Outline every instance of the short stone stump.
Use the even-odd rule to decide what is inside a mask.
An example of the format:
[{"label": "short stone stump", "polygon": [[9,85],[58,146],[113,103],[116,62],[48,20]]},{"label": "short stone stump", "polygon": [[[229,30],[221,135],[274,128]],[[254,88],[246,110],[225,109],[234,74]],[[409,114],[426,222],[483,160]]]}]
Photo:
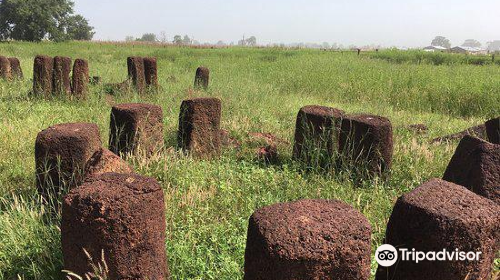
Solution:
[{"label": "short stone stump", "polygon": [[263,279],[270,280],[322,279],[346,279],[355,280],[359,279],[368,280],[370,275],[371,237],[371,227],[368,221],[360,212],[343,202],[332,200],[302,200],[291,203],[281,203],[265,207],[258,210],[250,217],[245,255],[244,280],[251,280]]},{"label": "short stone stump", "polygon": [[481,252],[479,261],[442,260],[438,261],[426,260],[417,263],[413,261],[402,261],[400,250],[398,261],[393,266],[386,268],[379,266],[376,276],[376,280],[411,280],[434,279],[438,280],[490,279],[493,264],[500,236],[500,207],[493,202],[475,194],[461,186],[438,179],[432,179],[398,199],[388,223],[386,234],[385,243],[401,248],[425,253],[446,251],[450,253],[457,252]]},{"label": "short stone stump", "polygon": [[20,62],[18,58],[12,57],[10,58],[8,58],[8,59],[10,63],[12,76],[17,79],[21,79],[24,77]]},{"label": "short stone stump", "polygon": [[116,105],[112,107],[110,127],[109,149],[116,154],[125,158],[129,154],[149,156],[161,150],[164,144],[163,133],[163,112],[160,106],[150,104],[134,103]]},{"label": "short stone stump", "polygon": [[206,67],[205,67],[202,66],[197,68],[195,78],[194,87],[198,89],[208,89],[210,76],[210,70]]},{"label": "short stone stump", "polygon": [[340,122],[344,115],[344,111],[334,108],[314,105],[302,107],[297,115],[295,133],[295,140],[293,150],[293,158],[306,164],[312,167],[318,166],[325,168],[332,167],[335,160],[334,155],[338,150],[338,138]]},{"label": "short stone stump", "polygon": [[84,123],[68,123],[66,124],[59,124],[48,128],[38,133],[35,145],[36,179],[39,192],[43,195],[60,192],[62,188],[73,188],[80,184],[83,179],[87,161],[102,147],[98,126],[96,124]]},{"label": "short stone stump", "polygon": [[165,205],[163,192],[156,179],[129,174],[106,173],[98,176],[88,178],[81,186],[72,190],[64,199],[62,209],[61,234],[62,249],[65,269],[82,276],[92,272],[87,255],[84,250],[90,255],[95,263],[101,260],[102,253],[109,270],[108,279],[168,279],[169,273],[165,249],[166,228],[165,217]]},{"label": "short stone stump", "polygon": [[5,80],[11,80],[13,76],[12,77],[11,65],[10,61],[7,57],[1,56],[0,57],[0,78],[1,78]]},{"label": "short stone stump", "polygon": [[54,63],[52,57],[39,55],[34,58],[33,81],[33,93],[36,95],[50,96],[53,91],[53,69]]},{"label": "short stone stump", "polygon": [[465,136],[459,144],[444,174],[443,179],[450,182],[466,187],[477,194],[492,200],[500,205],[500,145],[493,144],[471,136]]},{"label": "short stone stump", "polygon": [[393,147],[393,134],[392,125],[389,119],[373,115],[360,114],[345,116],[342,120],[339,140],[340,148],[342,155],[342,162],[351,165],[356,168],[356,172],[363,171],[369,173],[366,175],[381,175],[390,169],[392,165]]},{"label": "short stone stump", "polygon": [[70,76],[72,64],[72,60],[68,57],[63,57],[58,56],[54,57],[53,80],[53,90],[56,94],[71,95],[71,83]]},{"label": "short stone stump", "polygon": [[157,63],[157,59],[152,57],[151,57],[144,58],[145,83],[148,88],[148,90],[155,91],[158,89],[158,76]]},{"label": "short stone stump", "polygon": [[221,108],[222,110],[221,100],[216,98],[195,98],[183,101],[180,109],[179,122],[178,143],[180,148],[196,157],[209,158],[219,155],[221,150],[220,123],[221,119]]},{"label": "short stone stump", "polygon": [[145,91],[146,87],[146,81],[145,72],[144,59],[141,57],[128,57],[127,60],[128,72],[128,76],[135,88],[139,93],[143,93]]},{"label": "short stone stump", "polygon": [[79,99],[84,99],[88,96],[89,74],[89,66],[87,61],[82,59],[76,59],[74,63],[73,69],[72,84],[72,95]]},{"label": "short stone stump", "polygon": [[497,118],[493,119],[492,119],[488,121],[485,123],[487,135],[490,142],[494,144],[500,144],[500,117]]},{"label": "short stone stump", "polygon": [[102,148],[93,155],[86,164],[85,177],[93,176],[106,173],[120,173],[125,174],[134,173],[133,168],[124,160],[109,150]]}]

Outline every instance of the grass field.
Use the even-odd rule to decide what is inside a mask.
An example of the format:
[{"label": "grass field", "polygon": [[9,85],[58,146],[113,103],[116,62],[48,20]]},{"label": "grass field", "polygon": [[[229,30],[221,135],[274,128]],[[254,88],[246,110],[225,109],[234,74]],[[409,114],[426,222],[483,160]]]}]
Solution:
[{"label": "grass field", "polygon": [[[0,81],[0,279],[61,279],[62,259],[60,244],[59,218],[46,219],[47,210],[39,203],[34,182],[34,143],[38,131],[58,123],[83,121],[98,123],[104,144],[108,138],[111,104],[126,102],[147,102],[161,105],[164,111],[165,139],[166,152],[149,160],[136,158],[130,160],[138,173],[156,178],[163,186],[166,199],[168,260],[173,279],[242,279],[244,254],[248,219],[255,209],[272,203],[307,198],[339,199],[350,204],[367,216],[373,228],[373,249],[381,244],[390,213],[397,197],[433,177],[441,177],[457,143],[429,145],[430,138],[456,132],[500,115],[500,65],[494,64],[481,66],[459,63],[438,65],[391,60],[365,53],[359,57],[353,53],[304,50],[231,48],[227,49],[201,49],[140,45],[81,43],[1,43],[0,55],[20,57],[25,76],[24,81],[11,83]],[[395,153],[391,179],[385,182],[377,180],[358,186],[341,173],[327,175],[317,172],[303,172],[291,159],[295,118],[300,107],[312,104],[330,106],[342,109],[349,113],[364,112],[390,117],[395,131]],[[158,95],[140,96],[133,93],[110,96],[105,94],[103,86],[92,86],[89,100],[79,101],[60,99],[45,100],[30,96],[33,57],[38,54],[59,55],[89,59],[91,75],[102,76],[104,83],[121,82],[127,78],[126,57],[132,55],[157,57],[161,90]],[[175,149],[180,101],[190,96],[216,96],[223,100],[223,128],[242,143],[241,150],[227,149],[219,160],[197,161],[179,154]],[[277,146],[282,160],[279,165],[265,166],[254,158],[254,149],[261,145],[248,136],[248,132],[270,132],[288,141]],[[211,87],[206,93],[192,90],[195,70],[200,64],[211,68]],[[429,127],[429,134],[418,135],[408,130],[406,126],[422,122]],[[377,267],[373,259],[372,272]]]}]

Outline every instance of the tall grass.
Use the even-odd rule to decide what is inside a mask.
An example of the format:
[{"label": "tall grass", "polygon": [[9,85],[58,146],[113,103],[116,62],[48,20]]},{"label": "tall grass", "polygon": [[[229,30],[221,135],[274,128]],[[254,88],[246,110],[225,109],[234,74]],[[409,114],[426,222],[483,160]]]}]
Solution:
[{"label": "tall grass", "polygon": [[[307,50],[257,49],[238,48],[218,49],[194,49],[144,45],[100,44],[71,42],[59,44],[7,43],[0,44],[0,54],[19,57],[26,77],[25,81],[10,83],[0,82],[0,280],[23,279],[61,279],[63,266],[60,245],[59,216],[47,220],[44,207],[39,203],[35,186],[34,143],[38,131],[58,123],[84,121],[98,124],[103,142],[108,143],[110,110],[113,104],[127,102],[147,102],[160,105],[164,111],[164,131],[166,150],[151,160],[128,159],[138,173],[158,179],[164,189],[167,213],[167,255],[173,279],[242,279],[243,259],[248,218],[256,208],[274,203],[305,198],[340,199],[352,205],[366,215],[373,227],[373,248],[382,242],[386,224],[396,198],[429,178],[441,177],[456,144],[429,145],[428,141],[434,137],[462,130],[500,113],[500,68],[495,65],[475,66],[463,64],[441,65],[401,63],[397,64],[364,56]],[[300,107],[311,104],[337,107],[349,113],[364,112],[389,117],[394,125],[395,151],[391,177],[386,181],[375,179],[359,187],[349,177],[317,172],[306,172],[291,159],[293,136],[296,115]],[[46,100],[28,95],[31,85],[33,57],[38,54],[62,55],[89,60],[91,76],[101,76],[105,83],[118,83],[127,78],[126,57],[132,55],[158,57],[160,92],[154,95],[139,96],[131,92],[111,96],[106,94],[104,85],[90,86],[91,96],[85,101],[73,101],[62,98]],[[215,96],[223,100],[223,127],[243,145],[239,150],[227,149],[219,160],[196,161],[175,151],[180,104],[187,96]],[[263,165],[255,158],[254,149],[261,145],[248,136],[248,132],[270,132],[286,141],[278,144],[281,165]],[[192,90],[196,68],[202,64],[211,69],[211,85],[207,92]],[[429,135],[414,135],[404,127],[415,123],[425,123],[430,129]]]}]

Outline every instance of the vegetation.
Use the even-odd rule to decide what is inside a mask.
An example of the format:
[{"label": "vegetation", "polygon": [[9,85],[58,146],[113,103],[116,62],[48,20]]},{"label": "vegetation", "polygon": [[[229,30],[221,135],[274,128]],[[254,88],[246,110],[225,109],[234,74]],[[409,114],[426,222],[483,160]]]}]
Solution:
[{"label": "vegetation", "polygon": [[93,29],[85,18],[80,15],[74,15],[73,7],[74,3],[69,0],[2,0],[0,3],[0,40],[6,40],[11,39],[15,40],[32,41],[39,41],[47,39],[55,41],[78,40],[91,40],[94,34]]},{"label": "vegetation", "polygon": [[[242,279],[247,225],[249,217],[255,209],[273,203],[306,198],[341,199],[365,214],[373,226],[373,249],[382,243],[387,222],[396,198],[432,177],[441,177],[457,143],[429,145],[429,139],[459,131],[500,114],[500,67],[494,64],[472,65],[458,58],[452,63],[431,63],[434,54],[395,51],[363,54],[358,57],[355,53],[306,50],[237,48],[212,49],[173,47],[135,43],[130,44],[69,42],[60,44],[48,43],[0,43],[0,54],[20,57],[26,80],[17,82],[0,82],[0,280],[23,279],[61,279],[62,261],[60,245],[59,215],[47,215],[48,210],[39,203],[34,181],[34,143],[38,131],[58,123],[83,121],[98,123],[104,144],[108,137],[111,104],[125,102],[148,102],[161,105],[164,111],[165,151],[151,159],[131,158],[130,162],[138,173],[156,178],[164,188],[167,213],[167,240],[168,260],[173,279]],[[312,171],[304,172],[291,158],[295,118],[300,106],[316,104],[340,108],[349,113],[364,112],[390,117],[395,133],[395,152],[392,173],[388,181],[375,180],[356,186],[352,177],[340,172],[326,174]],[[32,64],[35,54],[58,55],[89,59],[91,76],[101,76],[105,82],[118,83],[127,78],[126,56],[154,56],[158,58],[161,90],[159,94],[140,97],[132,92],[109,96],[104,93],[104,85],[91,86],[91,98],[85,101],[74,101],[62,98],[46,100],[28,95],[31,87]],[[223,128],[243,144],[241,149],[227,149],[220,160],[198,161],[180,154],[175,150],[180,102],[190,96],[214,96],[223,99]],[[281,164],[266,166],[254,158],[254,149],[265,144],[248,136],[247,132],[269,132],[286,141],[278,143]],[[199,92],[192,89],[195,70],[200,65],[210,67],[212,77],[208,92]],[[423,123],[429,127],[428,135],[417,135],[407,129],[408,124]],[[412,58],[417,55],[430,62],[415,63]],[[377,267],[373,259],[372,272]],[[400,57],[409,58],[397,63]]]}]

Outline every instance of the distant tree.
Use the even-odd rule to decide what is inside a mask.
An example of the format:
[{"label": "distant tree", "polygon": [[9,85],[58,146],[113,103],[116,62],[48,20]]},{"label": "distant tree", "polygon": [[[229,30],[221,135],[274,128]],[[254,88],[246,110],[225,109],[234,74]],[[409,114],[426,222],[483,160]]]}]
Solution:
[{"label": "distant tree", "polygon": [[161,31],[160,34],[160,39],[159,37],[160,42],[165,43],[167,43],[168,40],[167,35],[165,31]]},{"label": "distant tree", "polygon": [[473,47],[478,48],[482,46],[482,44],[478,41],[474,39],[467,39],[462,45],[462,46],[467,47]]},{"label": "distant tree", "polygon": [[138,41],[151,42],[157,42],[157,38],[156,34],[152,33],[145,33],[145,35],[144,33],[140,39],[138,39]]},{"label": "distant tree", "polygon": [[257,40],[255,36],[253,36],[249,37],[246,41],[247,41],[247,45],[252,46],[256,46],[257,44]]},{"label": "distant tree", "polygon": [[131,42],[135,40],[133,36],[126,36],[125,39],[126,42]]},{"label": "distant tree", "polygon": [[192,40],[190,39],[188,35],[185,35],[183,39],[182,38],[182,43],[185,45],[190,45],[192,44]]},{"label": "distant tree", "polygon": [[322,48],[325,49],[330,49],[331,47],[329,43],[327,42],[323,42],[322,44]]},{"label": "distant tree", "polygon": [[437,36],[432,42],[431,45],[434,46],[439,46],[447,48],[451,48],[451,44],[449,40],[445,37],[441,36]]},{"label": "distant tree", "polygon": [[216,45],[219,46],[226,46],[226,43],[224,41],[220,40],[219,40]]},{"label": "distant tree", "polygon": [[83,17],[74,15],[73,7],[74,3],[69,0],[0,0],[0,39],[5,40],[9,39],[31,41],[40,41],[44,39],[48,39],[56,41],[62,41],[72,39],[90,39],[93,35],[93,29]]},{"label": "distant tree", "polygon": [[68,39],[73,40],[92,40],[95,33],[93,30],[94,28],[90,26],[87,20],[83,16],[79,15],[75,15],[69,17],[66,21],[66,32]]},{"label": "distant tree", "polygon": [[175,44],[181,45],[183,43],[182,36],[180,35],[175,35],[173,41],[174,45]]},{"label": "distant tree", "polygon": [[500,40],[496,40],[494,41],[486,43],[488,44],[488,50],[493,52],[500,51]]}]

